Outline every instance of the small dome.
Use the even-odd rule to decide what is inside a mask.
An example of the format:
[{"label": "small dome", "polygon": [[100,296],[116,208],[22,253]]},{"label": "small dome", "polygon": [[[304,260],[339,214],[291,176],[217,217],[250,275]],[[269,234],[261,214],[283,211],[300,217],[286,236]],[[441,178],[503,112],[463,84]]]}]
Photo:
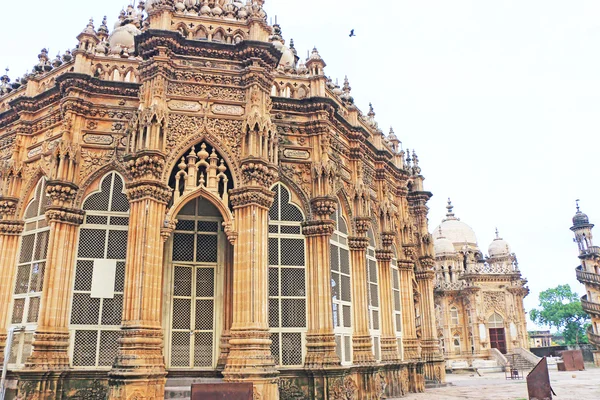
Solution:
[{"label": "small dome", "polygon": [[111,54],[120,54],[124,50],[129,53],[133,53],[135,50],[135,42],[134,37],[140,34],[141,32],[135,25],[131,24],[126,24],[126,25],[117,27],[112,33],[109,37],[108,41],[109,41],[110,50]]},{"label": "small dome", "polygon": [[[280,58],[279,66],[281,66],[285,68],[288,67],[293,67],[295,64],[295,58],[293,52],[288,48],[283,45],[279,49],[283,54],[281,60]],[[273,42],[274,45],[281,42]]]},{"label": "small dome", "polygon": [[496,237],[493,241],[488,248],[488,255],[491,257],[505,256],[510,254],[511,252],[509,244],[503,239],[499,237],[498,229],[496,232]]},{"label": "small dome", "polygon": [[590,224],[588,216],[584,213],[580,211],[579,202],[579,200],[577,200],[577,211],[575,215],[572,220],[573,222],[573,226],[576,227],[580,226],[589,225]]},{"label": "small dome", "polygon": [[450,254],[455,254],[456,252],[454,246],[451,241],[443,237],[440,237],[434,241],[434,247],[435,255],[438,256]]}]

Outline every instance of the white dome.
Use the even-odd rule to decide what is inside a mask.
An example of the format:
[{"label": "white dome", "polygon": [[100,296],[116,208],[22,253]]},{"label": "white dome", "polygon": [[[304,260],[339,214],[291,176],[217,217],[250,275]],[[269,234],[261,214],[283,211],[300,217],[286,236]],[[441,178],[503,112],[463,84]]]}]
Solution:
[{"label": "white dome", "polygon": [[[283,54],[281,60],[280,58],[279,66],[286,67],[293,67],[295,64],[295,57],[293,52],[288,48],[282,45],[279,49]],[[273,42],[273,44],[278,43],[280,42]]]},{"label": "white dome", "polygon": [[443,233],[443,236],[455,245],[463,245],[466,243],[472,245],[476,245],[477,241],[475,233],[471,227],[457,219],[447,219],[442,222],[435,230],[433,233],[434,240],[441,237],[440,228]]},{"label": "white dome", "polygon": [[434,246],[435,256],[439,256],[447,254],[456,254],[455,249],[451,241],[447,239],[444,237],[440,237],[434,241]]},{"label": "white dome", "polygon": [[491,257],[505,256],[510,254],[511,252],[508,242],[498,236],[498,231],[496,231],[496,238],[490,245],[488,249],[488,255]]},{"label": "white dome", "polygon": [[113,54],[120,54],[122,50],[127,50],[128,53],[133,53],[135,50],[135,42],[134,37],[140,34],[141,32],[135,25],[131,24],[126,24],[115,29],[109,37],[108,42],[109,40],[110,52]]}]

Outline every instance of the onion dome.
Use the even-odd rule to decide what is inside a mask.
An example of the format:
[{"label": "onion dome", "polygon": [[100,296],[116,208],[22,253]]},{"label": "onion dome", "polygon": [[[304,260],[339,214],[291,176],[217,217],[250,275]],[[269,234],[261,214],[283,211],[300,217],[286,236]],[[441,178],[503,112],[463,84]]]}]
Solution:
[{"label": "onion dome", "polygon": [[503,239],[499,237],[499,233],[496,228],[496,237],[493,241],[488,248],[488,253],[490,257],[497,257],[510,255],[511,250],[509,244]]},{"label": "onion dome", "polygon": [[588,225],[590,224],[589,219],[589,217],[584,213],[580,211],[579,200],[577,200],[576,203],[577,212],[576,213],[572,220],[573,221],[573,225],[574,227],[578,227]]},{"label": "onion dome", "polygon": [[460,245],[462,246],[466,244],[476,247],[477,245],[477,239],[475,233],[472,228],[465,223],[456,218],[453,212],[453,206],[449,198],[448,201],[446,217],[438,227],[432,236],[436,239],[440,237],[438,232],[440,228],[443,230],[445,237],[455,245]]},{"label": "onion dome", "polygon": [[115,24],[115,28],[108,38],[109,50],[110,54],[122,55],[126,57],[135,52],[135,36],[141,34],[141,31],[136,24],[139,22],[139,16],[133,11],[133,7],[128,7],[127,14],[123,9],[119,16],[119,21]]},{"label": "onion dome", "polygon": [[441,226],[438,230],[439,235],[437,239],[435,239],[434,244],[434,250],[436,256],[449,255],[454,255],[456,252],[453,243],[445,237],[443,235]]}]

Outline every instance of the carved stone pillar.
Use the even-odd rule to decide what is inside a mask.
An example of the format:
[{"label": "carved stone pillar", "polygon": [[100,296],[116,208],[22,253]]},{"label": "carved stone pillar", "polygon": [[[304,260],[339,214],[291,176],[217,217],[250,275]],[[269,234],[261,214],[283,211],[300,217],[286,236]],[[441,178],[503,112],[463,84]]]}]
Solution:
[{"label": "carved stone pillar", "polygon": [[[6,344],[7,334],[6,328],[10,321],[10,307],[13,291],[13,287],[16,261],[18,250],[20,236],[23,229],[23,221],[9,220],[0,220],[0,360],[4,360],[4,349]],[[0,202],[4,202],[4,199],[0,199]]]},{"label": "carved stone pillar", "polygon": [[414,306],[413,276],[414,272],[413,270],[414,264],[411,260],[404,259],[398,260],[398,264],[400,279],[402,312],[404,360],[419,360],[419,345],[416,333],[416,326]]},{"label": "carved stone pillar", "polygon": [[273,200],[274,193],[260,185],[231,190],[231,201],[236,219],[235,224],[238,233],[234,253],[233,276],[233,320],[230,332],[231,338],[228,358],[223,374],[226,381],[233,382],[249,381],[253,383],[256,395],[263,399],[278,399],[278,373],[270,349],[271,342],[268,323],[268,212]]},{"label": "carved stone pillar", "polygon": [[435,310],[433,288],[433,282],[435,275],[433,268],[433,260],[428,257],[420,259],[421,270],[416,273],[416,278],[421,296],[422,334],[421,340],[422,358],[426,362],[424,371],[426,379],[435,380],[442,382],[445,380],[445,373],[440,370],[437,365],[439,362],[443,362],[443,358],[439,348],[439,341],[437,337],[437,333],[435,319]]},{"label": "carved stone pillar", "polygon": [[125,269],[125,280],[123,314],[123,320],[117,358],[109,375],[109,399],[129,399],[133,398],[160,399],[164,398],[164,386],[166,373],[163,354],[163,336],[161,322],[161,310],[164,242],[161,236],[166,207],[171,197],[171,190],[157,180],[162,168],[164,157],[159,153],[144,152],[135,159],[129,160],[129,168],[134,178],[133,182],[126,185],[126,191],[130,204],[130,221],[127,247],[128,251]]},{"label": "carved stone pillar", "polygon": [[73,278],[77,238],[80,226],[83,222],[84,211],[70,207],[79,187],[71,183],[60,181],[48,181],[46,191],[53,204],[47,208],[46,215],[50,229],[42,295],[37,328],[34,335],[32,353],[25,363],[26,370],[49,370],[53,371],[69,369],[69,358],[68,354],[69,340],[69,315],[71,295],[71,287]]},{"label": "carved stone pillar", "polygon": [[230,347],[229,341],[231,337],[230,333],[233,317],[233,273],[234,251],[234,247],[228,243],[225,250],[224,280],[223,303],[223,329],[220,341],[220,352],[216,368],[222,371],[225,367]]},{"label": "carved stone pillar", "polygon": [[394,329],[394,322],[393,295],[391,283],[392,282],[391,271],[391,261],[393,254],[391,250],[378,250],[376,253],[379,277],[380,304],[381,322],[381,352],[382,362],[387,363],[396,363],[400,361],[400,356]]},{"label": "carved stone pillar", "polygon": [[357,231],[362,236],[349,237],[350,256],[352,269],[352,278],[351,285],[352,289],[353,331],[353,363],[357,365],[370,365],[375,363],[372,347],[372,338],[370,334],[368,320],[368,304],[366,252],[369,243],[366,234],[368,226],[368,220],[357,218]]},{"label": "carved stone pillar", "polygon": [[303,224],[303,233],[306,237],[307,247],[307,291],[308,311],[307,352],[305,360],[305,369],[315,369],[332,366],[340,366],[340,361],[335,350],[335,341],[333,321],[330,269],[330,240],[334,230],[334,221],[328,218],[335,210],[337,203],[336,198],[324,197],[311,200],[312,210],[316,220],[308,221]]}]

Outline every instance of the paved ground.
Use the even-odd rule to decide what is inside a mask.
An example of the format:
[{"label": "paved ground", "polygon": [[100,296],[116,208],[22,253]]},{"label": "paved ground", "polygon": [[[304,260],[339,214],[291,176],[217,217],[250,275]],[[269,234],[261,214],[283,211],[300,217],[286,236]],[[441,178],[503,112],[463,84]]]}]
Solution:
[{"label": "paved ground", "polygon": [[[503,373],[491,373],[481,377],[468,374],[447,374],[447,381],[454,385],[435,389],[428,389],[426,393],[409,395],[403,400],[461,400],[465,399],[474,400],[527,400],[527,386],[525,380],[516,381],[506,380]],[[553,399],[560,400],[600,400],[600,369],[589,365],[586,371],[566,372],[550,371],[551,384],[557,396]]]}]

